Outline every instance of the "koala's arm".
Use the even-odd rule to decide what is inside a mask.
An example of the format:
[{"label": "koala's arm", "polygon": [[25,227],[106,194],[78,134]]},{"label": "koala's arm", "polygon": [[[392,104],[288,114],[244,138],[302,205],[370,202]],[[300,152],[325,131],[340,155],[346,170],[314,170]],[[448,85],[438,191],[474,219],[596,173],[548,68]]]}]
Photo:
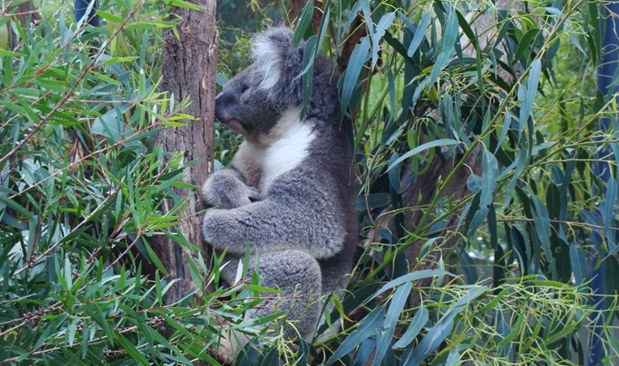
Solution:
[{"label": "koala's arm", "polygon": [[248,204],[258,199],[259,195],[258,191],[244,182],[240,172],[231,168],[226,168],[214,172],[205,182],[202,189],[203,198],[208,205],[216,208],[225,209],[237,208]]},{"label": "koala's arm", "polygon": [[202,190],[203,198],[208,205],[216,208],[229,209],[246,205],[254,201],[259,199],[259,193],[256,187],[261,175],[260,169],[255,157],[259,155],[250,144],[243,142],[234,156],[230,167],[216,171],[210,176],[204,184]]},{"label": "koala's arm", "polygon": [[203,223],[204,239],[213,247],[220,250],[225,250],[232,255],[242,255],[246,252],[257,254],[290,249],[303,250],[315,258],[320,259],[332,257],[342,249],[344,238],[346,234],[342,224],[329,208],[321,207],[301,207],[268,199],[247,205],[230,210],[212,209],[206,213]]}]

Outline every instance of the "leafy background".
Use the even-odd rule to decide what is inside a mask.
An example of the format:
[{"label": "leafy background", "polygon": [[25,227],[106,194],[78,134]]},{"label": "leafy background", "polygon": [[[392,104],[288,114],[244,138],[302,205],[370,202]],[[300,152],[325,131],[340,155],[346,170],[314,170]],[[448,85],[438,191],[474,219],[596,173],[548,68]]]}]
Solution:
[{"label": "leafy background", "polygon": [[[13,11],[19,2],[3,3],[0,15],[0,341],[0,363],[146,363],[220,364],[209,352],[224,329],[243,331],[273,345],[268,351],[245,353],[238,364],[328,364],[373,365],[468,364],[526,365],[537,364],[617,364],[618,190],[616,162],[618,155],[616,87],[606,94],[597,90],[596,69],[603,61],[602,46],[610,1],[527,1],[507,10],[489,1],[323,1],[314,22],[311,4],[302,9],[295,25],[297,38],[307,40],[307,50],[339,61],[342,110],[354,116],[358,196],[357,205],[362,238],[349,288],[343,294],[330,296],[314,341],[297,346],[262,331],[261,325],[282,316],[278,314],[252,321],[242,318],[243,311],[257,304],[263,289],[256,280],[230,288],[221,286],[217,269],[222,258],[201,258],[199,243],[188,243],[176,229],[182,203],[171,188],[193,189],[181,181],[182,155],[167,161],[153,139],[157,132],[192,120],[159,89],[162,32],[175,26],[176,20],[168,16],[171,6],[187,6],[183,1],[100,1],[101,27],[74,21],[71,4],[65,1],[34,2],[41,15],[36,26],[19,22]],[[255,30],[290,19],[287,2],[219,2],[220,32],[219,84],[246,65],[249,36]],[[148,241],[163,233],[196,255],[189,265],[198,290],[173,304],[164,301],[172,282]],[[239,139],[217,128],[215,152],[220,163],[227,163]],[[163,199],[176,205],[162,215]],[[11,47],[8,32],[16,34],[17,44]],[[481,25],[484,13],[494,20]]]}]

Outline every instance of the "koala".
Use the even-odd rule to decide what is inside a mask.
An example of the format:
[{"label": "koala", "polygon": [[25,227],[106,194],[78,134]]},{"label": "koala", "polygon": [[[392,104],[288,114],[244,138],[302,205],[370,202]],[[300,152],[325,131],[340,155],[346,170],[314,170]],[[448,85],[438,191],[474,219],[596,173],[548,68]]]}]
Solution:
[{"label": "koala", "polygon": [[322,307],[319,299],[322,295],[344,288],[351,269],[358,236],[354,208],[352,126],[351,121],[339,117],[337,75],[331,62],[321,56],[316,59],[313,68],[312,93],[302,114],[304,44],[292,45],[292,31],[283,27],[275,27],[255,36],[252,43],[252,64],[227,82],[215,102],[216,119],[244,138],[229,167],[215,171],[203,185],[203,197],[210,207],[203,218],[203,238],[215,251],[226,251],[229,262],[222,271],[222,277],[230,284],[234,283],[243,256],[250,256],[248,272],[257,271],[263,285],[279,290],[246,316],[254,317],[280,310],[285,312],[294,332],[307,340],[313,335]]}]

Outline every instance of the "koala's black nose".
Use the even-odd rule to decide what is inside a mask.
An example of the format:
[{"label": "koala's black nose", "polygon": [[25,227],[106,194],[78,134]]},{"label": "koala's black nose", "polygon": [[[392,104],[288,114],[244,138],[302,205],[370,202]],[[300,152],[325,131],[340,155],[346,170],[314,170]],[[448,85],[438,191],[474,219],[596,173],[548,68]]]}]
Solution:
[{"label": "koala's black nose", "polygon": [[236,102],[236,98],[232,93],[222,92],[217,95],[215,101],[216,105],[226,106],[234,104]]},{"label": "koala's black nose", "polygon": [[232,93],[222,92],[216,96],[215,103],[215,115],[217,119],[223,122],[230,118],[227,115],[226,111],[237,102],[236,98]]}]

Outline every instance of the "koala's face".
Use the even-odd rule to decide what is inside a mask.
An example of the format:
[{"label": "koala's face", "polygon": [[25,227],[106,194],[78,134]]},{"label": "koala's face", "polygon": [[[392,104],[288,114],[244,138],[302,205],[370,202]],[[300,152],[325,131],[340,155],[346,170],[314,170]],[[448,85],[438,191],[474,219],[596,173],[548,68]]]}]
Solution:
[{"label": "koala's face", "polygon": [[273,126],[279,117],[279,107],[269,99],[269,91],[261,87],[262,76],[259,69],[255,65],[251,65],[226,83],[221,93],[216,97],[215,104],[215,112],[216,118],[234,131],[241,134],[247,138],[251,138],[261,134],[267,133]]},{"label": "koala's face", "polygon": [[291,99],[282,95],[290,95],[291,81],[290,54],[296,52],[291,45],[292,34],[287,28],[272,28],[266,32],[259,34],[254,38],[252,48],[253,64],[232,78],[225,84],[221,93],[215,99],[215,110],[216,118],[234,131],[243,135],[247,140],[258,140],[263,135],[268,134],[280,118],[282,113],[291,103]]}]

